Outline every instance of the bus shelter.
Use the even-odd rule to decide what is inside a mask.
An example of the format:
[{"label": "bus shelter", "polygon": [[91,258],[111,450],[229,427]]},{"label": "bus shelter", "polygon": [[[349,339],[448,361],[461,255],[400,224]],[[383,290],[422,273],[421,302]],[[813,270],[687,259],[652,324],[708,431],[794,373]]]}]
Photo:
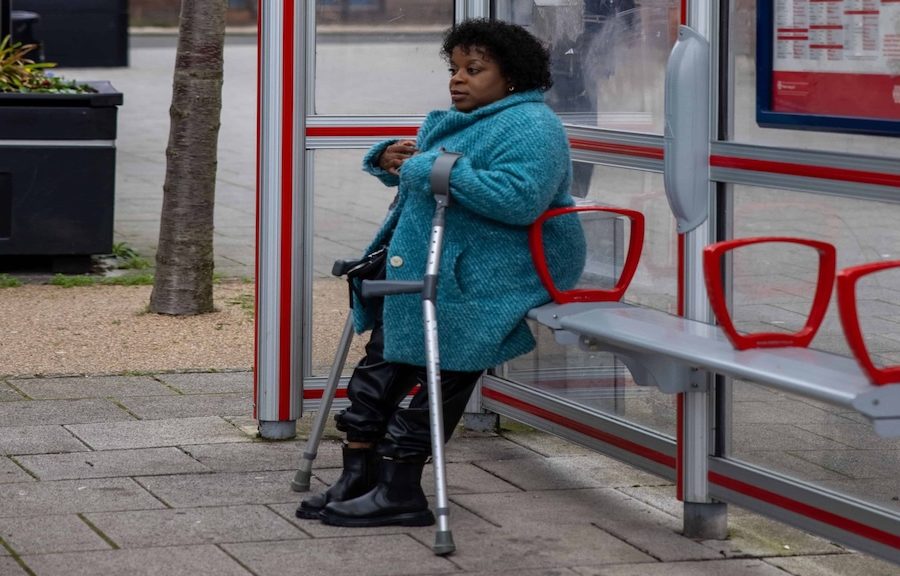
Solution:
[{"label": "bus shelter", "polygon": [[[890,3],[859,11],[850,3],[776,3],[654,0],[383,0],[335,1],[263,3],[260,16],[257,322],[255,371],[256,413],[264,438],[292,437],[302,412],[317,409],[347,310],[346,284],[330,276],[332,261],[361,254],[385,213],[394,193],[360,171],[363,150],[382,139],[413,137],[428,110],[447,107],[446,66],[438,57],[442,31],[457,21],[477,16],[521,23],[545,41],[552,52],[555,85],[546,98],[566,124],[574,163],[573,193],[586,201],[640,211],[646,219],[644,252],[624,300],[630,304],[708,324],[715,323],[702,265],[704,247],[724,240],[757,237],[812,239],[835,247],[838,269],[897,259],[900,186],[900,91],[896,84],[898,10]],[[674,482],[685,505],[687,533],[724,537],[728,503],[749,509],[892,561],[900,563],[900,439],[875,427],[860,411],[812,396],[713,371],[695,378],[685,390],[642,385],[618,355],[600,347],[566,345],[536,321],[537,350],[488,373],[469,405],[473,415],[498,414],[572,440]],[[801,329],[813,305],[818,268],[808,245],[755,244],[729,257],[721,269],[724,297],[735,325],[744,332]],[[900,273],[893,267],[857,287],[856,310],[870,351],[880,365],[900,360]],[[832,299],[810,347],[850,359],[854,355]]]}]

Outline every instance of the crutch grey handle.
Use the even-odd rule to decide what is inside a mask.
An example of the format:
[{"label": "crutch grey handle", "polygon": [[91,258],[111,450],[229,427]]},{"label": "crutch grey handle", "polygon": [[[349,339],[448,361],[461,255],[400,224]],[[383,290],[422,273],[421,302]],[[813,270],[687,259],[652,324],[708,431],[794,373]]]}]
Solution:
[{"label": "crutch grey handle", "polygon": [[418,293],[422,291],[424,283],[420,280],[411,281],[395,280],[362,280],[360,290],[363,299],[367,299],[371,298],[397,294],[414,293]]},{"label": "crutch grey handle", "polygon": [[445,206],[449,203],[450,191],[449,183],[450,181],[450,173],[455,163],[462,155],[458,153],[442,150],[442,152],[434,162],[430,174],[430,184],[432,192],[437,202],[441,203]]}]

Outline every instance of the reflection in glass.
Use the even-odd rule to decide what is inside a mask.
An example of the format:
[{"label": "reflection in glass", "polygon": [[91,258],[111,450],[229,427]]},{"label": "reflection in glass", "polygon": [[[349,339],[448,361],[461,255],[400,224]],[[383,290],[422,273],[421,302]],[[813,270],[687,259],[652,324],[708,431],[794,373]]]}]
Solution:
[{"label": "reflection in glass", "polygon": [[424,114],[432,110],[450,106],[446,65],[439,54],[442,32],[453,23],[453,0],[436,0],[398,3],[379,0],[316,0],[316,54],[315,77],[316,88],[315,113],[337,115]]},{"label": "reflection in glass", "polygon": [[[877,437],[868,421],[854,411],[769,389],[749,382],[733,382],[733,431],[731,456],[887,507],[900,514],[900,440]],[[734,186],[735,237],[772,235],[805,237],[826,241],[837,247],[838,269],[866,262],[897,258],[900,230],[895,224],[900,218],[900,205],[743,186]],[[735,282],[753,281],[744,288],[734,290],[734,308],[746,324],[761,323],[770,328],[793,322],[808,311],[815,274],[815,260],[785,251],[757,255],[757,263],[751,257],[735,266]],[[884,360],[900,361],[900,274],[887,274],[859,287],[859,314],[868,345]],[[851,357],[832,296],[828,313],[811,347]],[[765,278],[749,278],[764,273]]]},{"label": "reflection in glass", "polygon": [[[718,244],[704,252],[704,272],[706,276],[710,302],[718,322],[737,349],[779,346],[805,346],[813,337],[831,301],[834,283],[834,250],[829,244],[806,238],[791,237],[785,240],[757,242],[754,238],[739,238]],[[729,269],[726,263],[730,263],[732,301],[727,303],[721,272]],[[804,302],[805,307],[799,305],[790,312],[778,306],[787,299]],[[719,250],[741,242],[751,242],[723,252]]]},{"label": "reflection in glass", "polygon": [[[361,170],[361,162],[366,150],[354,149],[350,150],[315,150],[314,155],[314,171],[313,258],[312,302],[313,310],[311,375],[326,376],[331,365],[349,307],[348,287],[345,281],[331,276],[332,265],[336,259],[352,259],[360,257],[375,235],[396,192],[396,188],[389,188]],[[368,336],[364,335],[354,339],[354,347],[348,356],[345,371],[346,375],[363,354],[362,348]]]},{"label": "reflection in glass", "polygon": [[523,25],[548,44],[552,56],[554,86],[547,94],[547,101],[568,123],[629,131],[661,133],[663,113],[663,84],[666,61],[677,34],[679,4],[671,0],[650,0],[638,3],[634,0],[573,0],[557,2],[539,2],[531,0],[510,0],[497,3],[497,16]]},{"label": "reflection in glass", "polygon": [[[509,363],[507,375],[510,379],[537,387],[545,392],[561,396],[580,405],[625,418],[629,421],[668,435],[675,435],[674,398],[653,388],[637,386],[624,366],[611,354],[596,350],[583,350],[576,346],[558,344],[548,328],[533,324],[532,328],[538,343],[536,350]],[[673,219],[664,195],[661,175],[582,163],[589,170],[590,182],[585,203],[615,206],[641,211],[646,219],[646,232],[642,257],[634,278],[623,300],[673,312],[677,309],[676,262],[676,237]],[[589,238],[587,276],[583,279],[585,285],[599,286],[611,284],[606,271],[597,277],[597,270],[612,269],[614,275],[619,271],[627,245],[628,227],[624,221],[612,226],[609,221],[587,220],[585,235]],[[604,258],[608,261],[605,269],[598,260]]]},{"label": "reflection in glass", "polygon": [[[900,205],[737,185],[734,189],[734,237],[769,236],[797,236],[829,242],[837,248],[837,269],[872,261],[897,258],[900,244],[900,230],[895,224],[900,216]],[[816,279],[809,272],[815,268],[813,261],[806,264],[791,258],[788,252],[766,254],[766,268],[772,278],[781,278],[779,284],[772,286],[770,311],[780,311],[783,318],[804,314],[809,308],[811,293],[808,282]],[[880,304],[870,306],[867,313],[861,310],[860,317],[873,316],[878,333],[895,334],[900,326],[900,285],[891,287],[884,285],[877,300]],[[826,318],[810,347],[850,356],[838,317],[833,297]],[[738,292],[735,296],[737,306],[741,303]],[[749,314],[744,314],[745,321],[750,319]],[[768,317],[768,312],[758,317]],[[899,342],[895,349],[900,350]]]},{"label": "reflection in glass", "polygon": [[[853,306],[858,320],[857,330],[866,352],[863,356],[874,370],[884,371],[879,377],[885,382],[899,385],[897,369],[900,364],[900,331],[889,327],[887,331],[881,322],[884,318],[881,313],[885,303],[893,303],[900,304],[900,268],[896,267],[897,260],[870,263],[879,268],[876,272],[871,272],[859,277],[855,283],[855,302]],[[879,266],[891,266],[883,269]],[[894,317],[899,323],[900,318]]]}]

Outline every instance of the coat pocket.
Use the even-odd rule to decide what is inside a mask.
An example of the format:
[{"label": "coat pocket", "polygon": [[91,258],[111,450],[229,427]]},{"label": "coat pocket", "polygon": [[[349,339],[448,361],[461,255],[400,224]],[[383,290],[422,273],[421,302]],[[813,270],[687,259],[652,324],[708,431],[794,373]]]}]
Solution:
[{"label": "coat pocket", "polygon": [[444,244],[438,281],[438,299],[449,301],[462,301],[468,298],[463,288],[464,284],[461,274],[461,264],[465,255],[464,247],[456,243],[450,242]]}]

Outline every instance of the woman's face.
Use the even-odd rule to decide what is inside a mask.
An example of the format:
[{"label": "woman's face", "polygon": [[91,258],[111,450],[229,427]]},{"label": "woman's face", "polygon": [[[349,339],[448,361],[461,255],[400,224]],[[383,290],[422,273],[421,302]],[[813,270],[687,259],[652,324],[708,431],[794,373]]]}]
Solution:
[{"label": "woman's face", "polygon": [[464,112],[468,112],[496,101],[509,94],[509,82],[502,74],[498,63],[487,55],[484,49],[477,46],[466,47],[458,46],[451,51],[450,68],[451,76],[449,84],[451,98],[457,110]]}]

